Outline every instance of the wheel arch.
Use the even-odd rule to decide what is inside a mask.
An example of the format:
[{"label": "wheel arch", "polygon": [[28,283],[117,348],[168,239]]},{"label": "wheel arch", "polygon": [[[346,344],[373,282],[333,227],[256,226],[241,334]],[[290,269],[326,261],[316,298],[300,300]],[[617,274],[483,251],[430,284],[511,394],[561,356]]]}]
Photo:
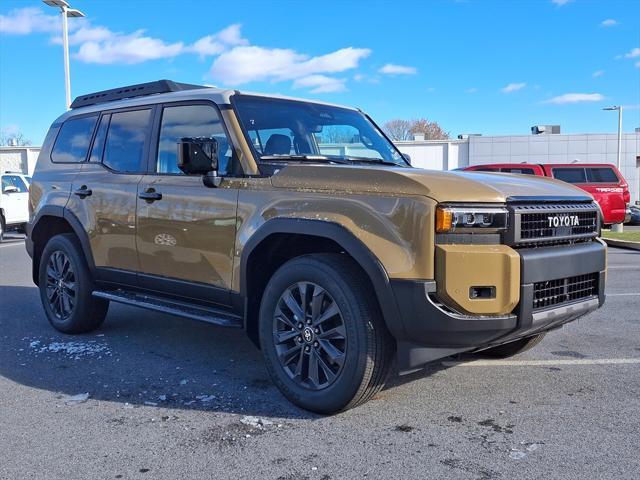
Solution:
[{"label": "wheel arch", "polygon": [[[342,225],[332,222],[316,220],[279,218],[267,221],[255,232],[243,247],[240,265],[240,293],[245,303],[244,307],[245,329],[254,343],[258,344],[257,331],[257,314],[263,290],[272,274],[284,262],[303,254],[334,252],[347,254],[357,263],[370,280],[386,325],[393,337],[403,336],[403,329],[395,298],[391,289],[388,275],[381,263],[362,241]],[[281,248],[285,253],[281,261],[262,269],[262,278],[256,278],[256,267],[260,262],[261,254],[272,254],[272,248]],[[309,243],[298,249],[292,247],[287,241],[293,239],[314,239]]]},{"label": "wheel arch", "polygon": [[91,252],[89,238],[80,221],[73,213],[63,207],[50,205],[42,208],[34,219],[29,225],[27,229],[27,247],[32,257],[32,278],[35,284],[38,285],[38,274],[41,255],[44,248],[48,240],[55,235],[63,233],[73,233],[78,239],[82,247],[83,253],[92,276],[94,274],[95,266]]}]

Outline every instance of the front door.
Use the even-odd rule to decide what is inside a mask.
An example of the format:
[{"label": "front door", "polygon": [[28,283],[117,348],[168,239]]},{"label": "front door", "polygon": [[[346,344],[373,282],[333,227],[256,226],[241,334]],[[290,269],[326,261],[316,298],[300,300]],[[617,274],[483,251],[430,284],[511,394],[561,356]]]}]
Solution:
[{"label": "front door", "polygon": [[232,172],[237,163],[216,107],[209,103],[169,104],[163,106],[156,130],[156,140],[151,151],[149,173],[144,176],[138,187],[137,222],[137,244],[140,267],[140,286],[181,296],[198,298],[205,296],[207,300],[223,304],[229,303],[236,230],[236,215],[238,191],[225,179],[218,188],[205,187],[201,175],[184,175],[177,166],[177,146],[180,139],[197,137],[216,138],[219,146],[219,167],[222,175]]},{"label": "front door", "polygon": [[2,202],[0,202],[2,206],[6,224],[26,223],[29,217],[28,208],[28,189],[26,184],[19,175],[6,174],[1,177],[1,186]]}]

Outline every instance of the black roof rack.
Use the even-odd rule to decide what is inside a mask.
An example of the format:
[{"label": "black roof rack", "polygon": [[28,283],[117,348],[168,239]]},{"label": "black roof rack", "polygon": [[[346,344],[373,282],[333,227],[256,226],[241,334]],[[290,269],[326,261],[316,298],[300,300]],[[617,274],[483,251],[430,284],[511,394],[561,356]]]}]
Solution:
[{"label": "black roof rack", "polygon": [[76,97],[70,106],[72,109],[92,105],[118,100],[155,94],[172,92],[186,90],[208,88],[204,86],[176,82],[169,80],[159,80],[151,82],[127,86],[88,94]]}]

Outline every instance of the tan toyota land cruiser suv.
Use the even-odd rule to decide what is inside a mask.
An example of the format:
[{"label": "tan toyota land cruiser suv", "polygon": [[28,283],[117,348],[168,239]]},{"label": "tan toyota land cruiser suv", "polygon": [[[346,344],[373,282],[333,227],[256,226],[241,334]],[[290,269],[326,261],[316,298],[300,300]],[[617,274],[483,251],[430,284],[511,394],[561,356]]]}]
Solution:
[{"label": "tan toyota land cruiser suv", "polygon": [[599,207],[581,190],[561,181],[507,174],[415,170],[369,117],[360,110],[322,103],[189,85],[164,80],[80,96],[50,128],[39,157],[31,188],[27,248],[33,260],[33,280],[39,287],[44,310],[51,324],[62,333],[80,333],[93,330],[103,322],[110,302],[118,302],[244,330],[262,351],[271,378],[289,400],[308,410],[329,414],[364,403],[380,390],[395,359],[401,374],[413,371],[434,360],[462,352],[480,351],[494,357],[510,356],[537,344],[545,333],[600,307],[604,302],[606,249],[599,239]]}]

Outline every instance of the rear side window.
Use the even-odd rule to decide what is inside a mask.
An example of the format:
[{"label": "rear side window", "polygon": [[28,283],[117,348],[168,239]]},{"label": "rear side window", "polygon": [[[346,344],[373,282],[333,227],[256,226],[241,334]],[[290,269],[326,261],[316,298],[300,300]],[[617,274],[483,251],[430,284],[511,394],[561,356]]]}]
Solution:
[{"label": "rear side window", "polygon": [[89,159],[90,162],[94,162],[99,163],[102,161],[102,157],[104,149],[104,144],[106,136],[108,126],[111,115],[104,115],[101,119],[96,133],[91,152]]},{"label": "rear side window", "polygon": [[585,169],[576,167],[577,168],[553,168],[553,177],[560,180],[570,183],[586,183]]},{"label": "rear side window", "polygon": [[141,172],[145,144],[149,127],[151,109],[112,113],[107,134],[103,157],[103,164],[114,171],[121,172]]},{"label": "rear side window", "polygon": [[480,168],[475,168],[474,171],[489,172],[496,172],[500,170],[498,168],[482,167]]},{"label": "rear side window", "polygon": [[534,173],[533,169],[529,168],[504,168],[503,167],[502,172],[509,173],[521,174],[534,175]]},{"label": "rear side window", "polygon": [[97,121],[97,115],[78,118],[73,118],[65,121],[61,128],[54,145],[51,155],[52,161],[65,163],[70,162],[82,162],[86,159],[87,153],[95,125]]},{"label": "rear side window", "polygon": [[586,178],[589,183],[619,183],[619,179],[611,167],[586,167]]}]

